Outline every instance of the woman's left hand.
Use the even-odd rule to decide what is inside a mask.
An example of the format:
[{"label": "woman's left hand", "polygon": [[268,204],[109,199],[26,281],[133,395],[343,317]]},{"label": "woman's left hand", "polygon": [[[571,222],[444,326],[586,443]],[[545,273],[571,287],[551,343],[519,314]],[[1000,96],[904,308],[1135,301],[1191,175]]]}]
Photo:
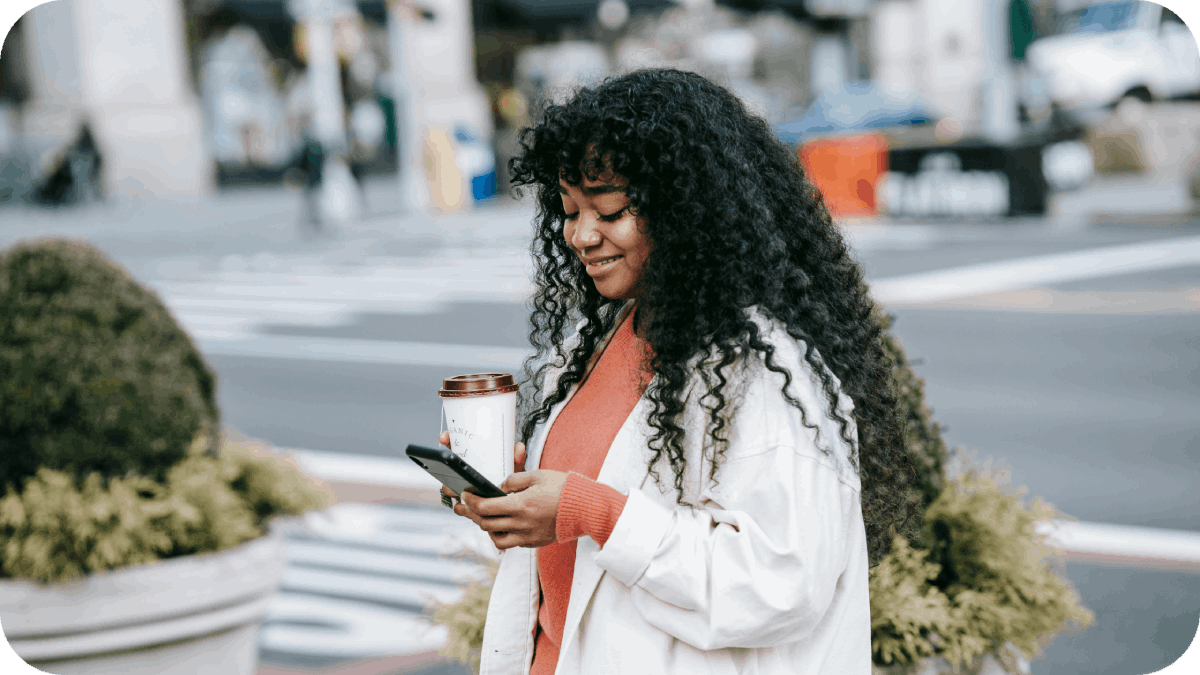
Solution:
[{"label": "woman's left hand", "polygon": [[485,498],[466,490],[460,497],[461,503],[454,505],[454,513],[467,517],[488,534],[497,548],[502,550],[518,546],[536,548],[557,542],[556,522],[559,500],[568,474],[564,472],[544,470],[511,474],[500,487],[509,495],[503,497]]}]

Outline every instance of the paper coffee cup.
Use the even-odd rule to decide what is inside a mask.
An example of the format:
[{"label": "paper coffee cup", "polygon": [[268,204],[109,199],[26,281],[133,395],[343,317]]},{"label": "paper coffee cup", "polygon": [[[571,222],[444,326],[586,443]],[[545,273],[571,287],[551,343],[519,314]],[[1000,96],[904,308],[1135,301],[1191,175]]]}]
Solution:
[{"label": "paper coffee cup", "polygon": [[445,379],[439,392],[442,402],[444,422],[449,433],[451,450],[498,487],[513,472],[517,394],[519,387],[511,374],[499,373],[461,375]]}]

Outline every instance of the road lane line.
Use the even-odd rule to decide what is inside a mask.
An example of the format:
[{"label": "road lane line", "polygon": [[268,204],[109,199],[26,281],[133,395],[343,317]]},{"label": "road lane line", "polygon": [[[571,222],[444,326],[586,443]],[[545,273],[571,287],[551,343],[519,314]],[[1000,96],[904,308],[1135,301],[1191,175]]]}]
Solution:
[{"label": "road lane line", "polygon": [[873,298],[883,305],[922,304],[1042,285],[1200,264],[1200,237],[1189,237],[1143,244],[1110,247],[967,266],[878,280],[870,284]]}]

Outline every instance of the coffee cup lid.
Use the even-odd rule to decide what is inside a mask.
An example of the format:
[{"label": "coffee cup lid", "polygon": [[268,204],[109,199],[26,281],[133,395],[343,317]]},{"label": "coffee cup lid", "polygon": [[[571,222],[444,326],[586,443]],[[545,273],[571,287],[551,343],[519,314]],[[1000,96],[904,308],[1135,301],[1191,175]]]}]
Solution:
[{"label": "coffee cup lid", "polygon": [[444,379],[443,386],[439,391],[439,397],[459,397],[498,394],[515,392],[519,390],[519,385],[515,383],[513,375],[504,373],[486,373],[461,375]]}]

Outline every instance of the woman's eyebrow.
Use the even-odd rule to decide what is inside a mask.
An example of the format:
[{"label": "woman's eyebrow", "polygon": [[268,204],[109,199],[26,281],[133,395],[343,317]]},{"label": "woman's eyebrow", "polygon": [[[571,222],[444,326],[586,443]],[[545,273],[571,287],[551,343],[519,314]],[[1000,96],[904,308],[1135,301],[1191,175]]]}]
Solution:
[{"label": "woman's eyebrow", "polygon": [[[627,190],[626,186],[607,184],[592,186],[581,186],[580,188],[585,196],[595,196],[603,194],[618,193],[625,193]],[[568,194],[566,188],[559,183],[559,192],[564,195]]]}]

